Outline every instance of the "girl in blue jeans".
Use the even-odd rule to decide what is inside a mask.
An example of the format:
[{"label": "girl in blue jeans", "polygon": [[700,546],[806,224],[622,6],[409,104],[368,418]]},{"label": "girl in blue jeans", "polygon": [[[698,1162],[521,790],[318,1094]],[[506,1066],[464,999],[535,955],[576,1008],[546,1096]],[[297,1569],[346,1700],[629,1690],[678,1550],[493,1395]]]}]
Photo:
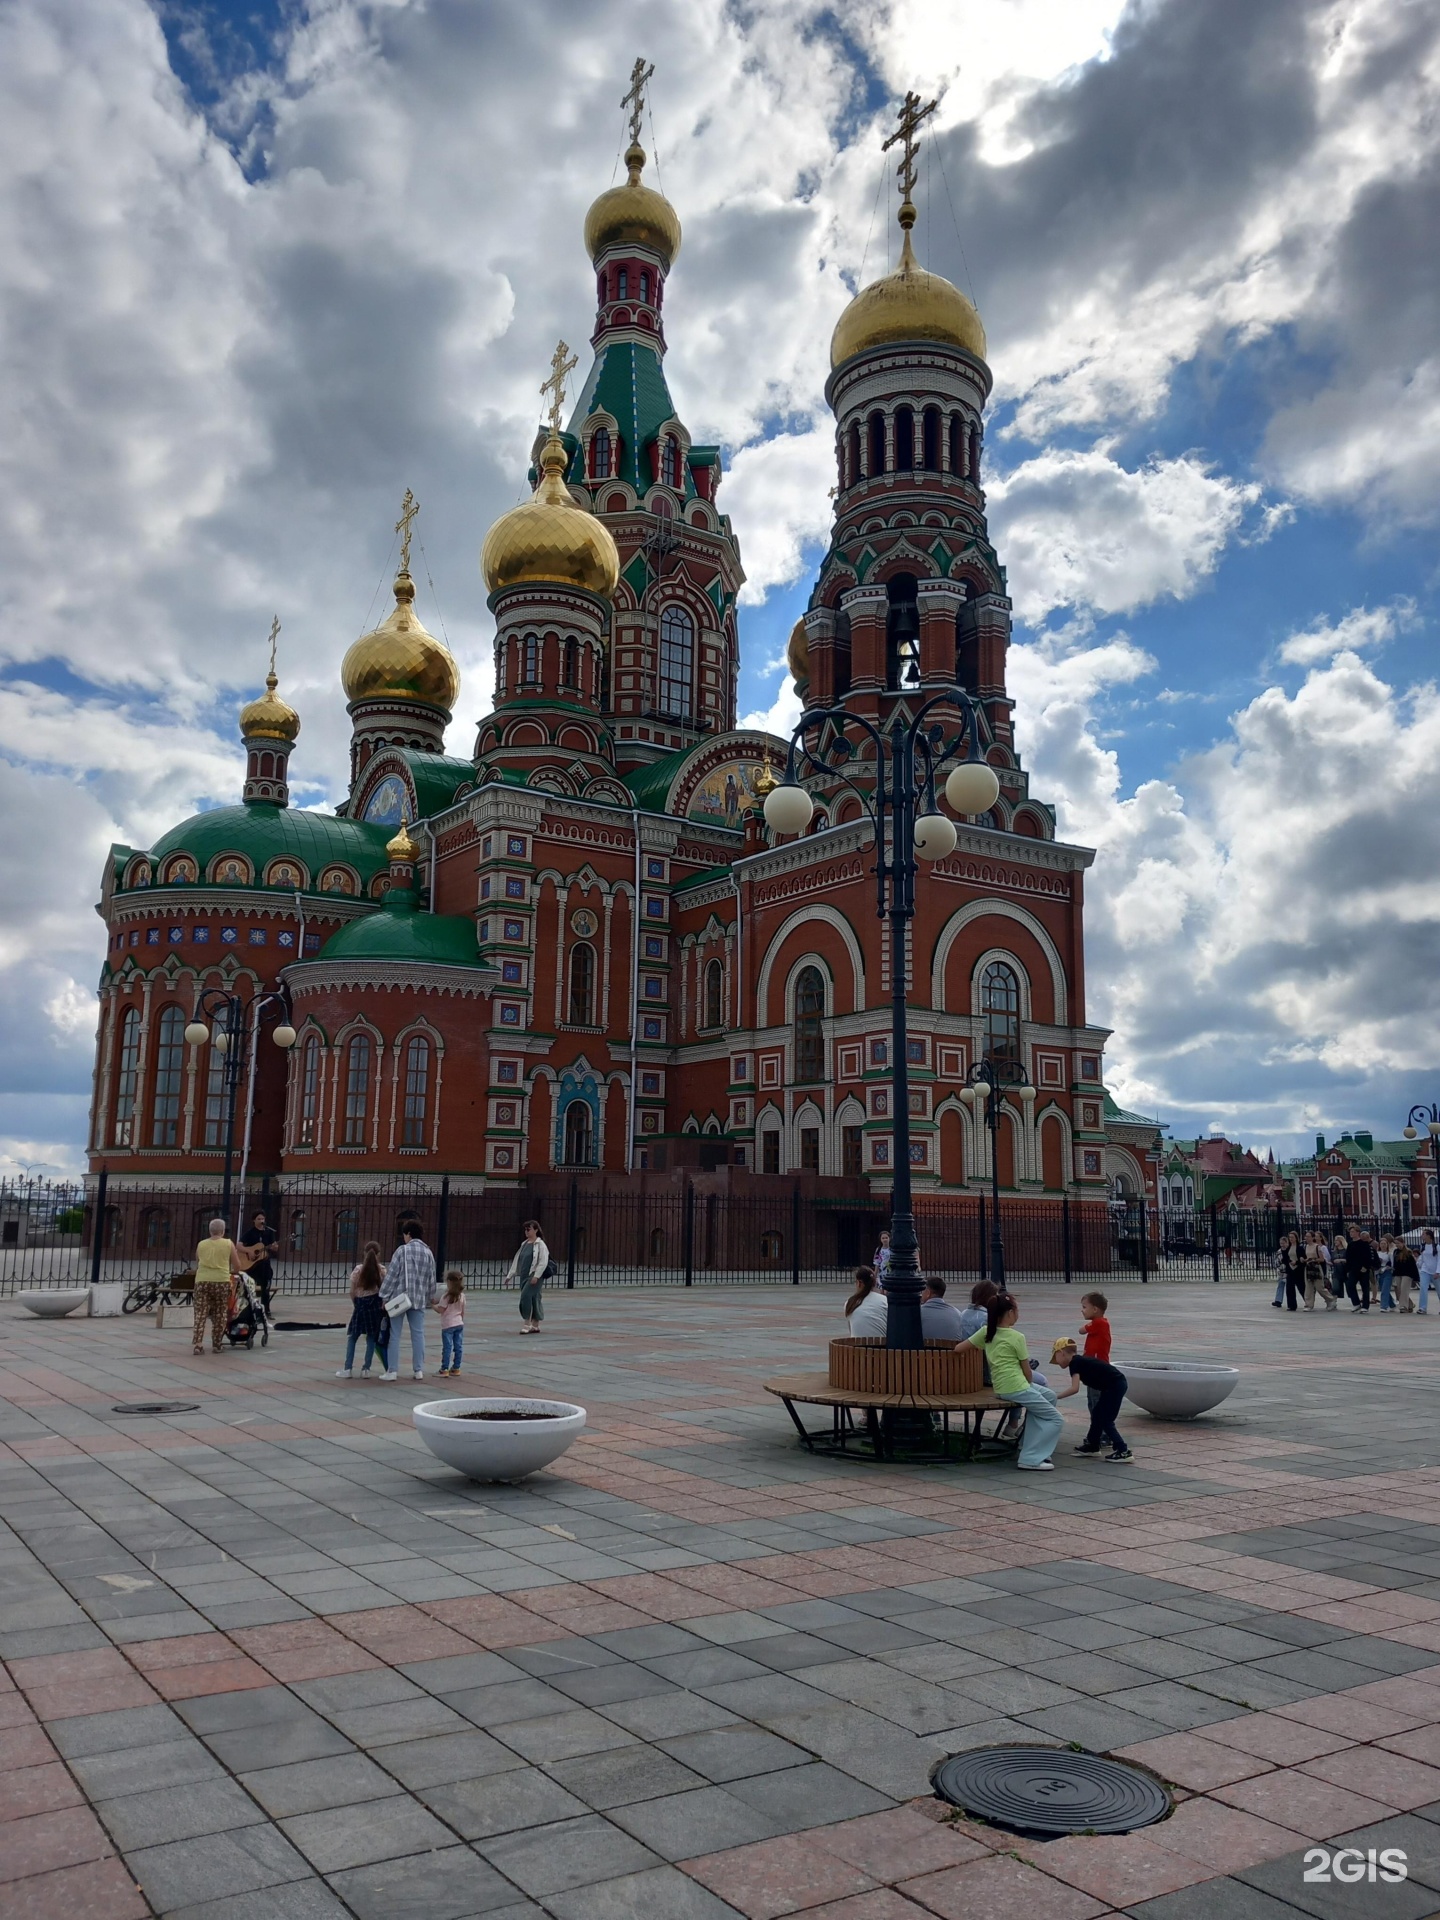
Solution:
[{"label": "girl in blue jeans", "polygon": [[442,1333],[442,1362],[439,1372],[441,1377],[454,1377],[459,1375],[463,1358],[465,1297],[463,1274],[458,1270],[450,1270],[445,1276],[445,1293],[436,1303],[439,1310]]},{"label": "girl in blue jeans", "polygon": [[1025,1421],[1017,1465],[1022,1470],[1053,1471],[1052,1457],[1064,1425],[1052,1389],[1032,1383],[1034,1371],[1023,1334],[1017,1330],[1018,1304],[1008,1293],[998,1293],[987,1305],[987,1325],[970,1337],[970,1344],[978,1348],[988,1363],[992,1385],[996,1395],[1009,1406],[1024,1410]]}]

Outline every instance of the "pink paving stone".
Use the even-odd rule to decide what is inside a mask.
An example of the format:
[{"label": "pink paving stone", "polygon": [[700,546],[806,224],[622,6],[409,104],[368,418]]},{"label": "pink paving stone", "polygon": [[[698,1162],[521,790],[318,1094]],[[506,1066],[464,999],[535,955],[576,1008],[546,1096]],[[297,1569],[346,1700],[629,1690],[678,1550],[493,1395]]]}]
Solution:
[{"label": "pink paving stone", "polygon": [[[1058,1920],[1094,1920],[1109,1904],[1007,1855],[988,1858],[902,1883],[898,1891],[944,1920]],[[1174,1885],[1189,1884],[1182,1876]]]},{"label": "pink paving stone", "polygon": [[747,1920],[770,1920],[852,1894],[872,1889],[873,1879],[845,1860],[829,1857],[822,1837],[787,1836],[681,1862],[681,1870],[747,1916]]},{"label": "pink paving stone", "polygon": [[[38,1766],[10,1769],[0,1774],[0,1823],[83,1803],[83,1795],[67,1768],[58,1761]],[[0,1854],[3,1854],[3,1840],[0,1840]]]},{"label": "pink paving stone", "polygon": [[1422,1650],[1440,1652],[1440,1622],[1430,1621],[1393,1626],[1382,1629],[1381,1636],[1403,1644],[1414,1646]]},{"label": "pink paving stone", "polygon": [[15,1768],[35,1766],[58,1760],[59,1755],[38,1723],[33,1721],[0,1731],[0,1773]]},{"label": "pink paving stone", "polygon": [[12,1820],[0,1829],[0,1882],[14,1881],[104,1857],[113,1851],[99,1821],[86,1806],[72,1806]]},{"label": "pink paving stone", "polygon": [[164,1699],[172,1701],[269,1686],[274,1683],[274,1676],[252,1660],[238,1655],[228,1660],[161,1669],[150,1675],[151,1682]]},{"label": "pink paving stone", "polygon": [[1347,1737],[1270,1713],[1259,1712],[1206,1726],[1202,1737],[1207,1741],[1280,1765],[1292,1766],[1341,1749],[1352,1744]]},{"label": "pink paving stone", "polygon": [[1307,1762],[1302,1770],[1315,1777],[1376,1797],[1405,1812],[1440,1799],[1440,1771],[1415,1759],[1379,1748],[1352,1748]]},{"label": "pink paving stone", "polygon": [[76,1682],[65,1686],[56,1685],[26,1690],[34,1711],[41,1720],[49,1721],[158,1703],[158,1695],[142,1677],[130,1670],[128,1676]]},{"label": "pink paving stone", "polygon": [[1017,1841],[1014,1850],[1048,1875],[1094,1898],[1100,1906],[1122,1907],[1148,1900],[1215,1876],[1223,1869],[1209,1867],[1180,1852],[1160,1847],[1149,1830],[1116,1836],[1075,1836],[1048,1842]]},{"label": "pink paving stone", "polygon": [[133,1644],[126,1649],[126,1657],[135,1668],[148,1675],[161,1668],[179,1668],[225,1661],[236,1656],[236,1645],[227,1635],[217,1631]]},{"label": "pink paving stone", "polygon": [[1213,1874],[1233,1874],[1267,1860],[1283,1857],[1303,1844],[1303,1837],[1288,1827],[1282,1827],[1208,1797],[1196,1797],[1179,1806],[1169,1819],[1148,1830],[1158,1844],[1198,1862]]},{"label": "pink paving stone", "polygon": [[1212,1742],[1198,1734],[1172,1734],[1151,1739],[1118,1751],[1117,1758],[1134,1761],[1152,1770],[1171,1783],[1199,1792],[1255,1776],[1268,1770],[1268,1762],[1254,1755]]},{"label": "pink paving stone", "polygon": [[128,1676],[134,1671],[125,1656],[117,1647],[105,1646],[66,1654],[30,1656],[8,1662],[10,1671],[17,1685],[27,1692],[35,1688]]},{"label": "pink paving stone", "polygon": [[803,1920],[931,1920],[930,1911],[915,1904],[894,1888],[881,1888],[869,1893],[863,1893],[840,1901],[806,1909]]},{"label": "pink paving stone", "polygon": [[120,1860],[112,1857],[16,1881],[6,1886],[5,1920],[146,1920],[152,1910]]},{"label": "pink paving stone", "polygon": [[459,1633],[428,1616],[417,1607],[396,1606],[338,1616],[341,1631],[367,1649],[381,1655],[398,1643],[404,1643],[407,1660],[416,1661],[472,1652],[472,1643]]},{"label": "pink paving stone", "polygon": [[1296,1769],[1278,1769],[1257,1779],[1215,1789],[1212,1797],[1312,1839],[1321,1839],[1390,1817],[1396,1808]]},{"label": "pink paving stone", "polygon": [[1351,1698],[1347,1693],[1330,1696],[1319,1696],[1272,1710],[1276,1716],[1342,1734],[1358,1742],[1376,1740],[1426,1723],[1426,1715],[1405,1714],[1393,1708]]},{"label": "pink paving stone", "polygon": [[952,1826],[939,1825],[910,1808],[904,1807],[846,1821],[824,1829],[824,1843],[831,1851],[880,1882],[891,1882],[938,1870],[986,1856],[992,1849],[966,1836]]},{"label": "pink paving stone", "polygon": [[0,1695],[0,1729],[32,1724],[35,1719],[24,1696],[16,1689],[8,1693]]},{"label": "pink paving stone", "polygon": [[1420,1715],[1429,1723],[1440,1718],[1440,1691],[1408,1675],[1390,1677],[1347,1690],[1348,1697]]},{"label": "pink paving stone", "polygon": [[1433,1724],[1381,1737],[1375,1742],[1377,1746],[1392,1753],[1399,1754],[1431,1766],[1440,1767],[1440,1725]]}]

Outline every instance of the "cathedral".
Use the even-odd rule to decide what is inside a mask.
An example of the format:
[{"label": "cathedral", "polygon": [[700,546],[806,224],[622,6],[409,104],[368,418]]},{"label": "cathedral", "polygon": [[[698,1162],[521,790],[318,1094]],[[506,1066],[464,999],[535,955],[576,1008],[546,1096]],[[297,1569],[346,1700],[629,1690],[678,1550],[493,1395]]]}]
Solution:
[{"label": "cathedral", "polygon": [[[584,225],[596,302],[590,366],[567,418],[564,383],[577,364],[562,344],[545,387],[551,407],[532,450],[532,496],[489,528],[480,564],[496,629],[494,696],[465,758],[445,750],[461,693],[454,659],[426,629],[409,566],[409,496],[392,612],[346,652],[339,671],[352,727],[348,796],[332,814],[290,807],[286,775],[301,723],[271,675],[239,719],[248,762],[239,804],[196,814],[146,848],[113,847],[97,907],[108,930],[91,1120],[90,1165],[120,1184],[215,1187],[226,1148],[225,1057],[203,1030],[202,993],[255,1003],[255,1038],[239,1087],[249,1172],[365,1186],[408,1175],[503,1188],[569,1168],[614,1181],[728,1167],[733,1178],[806,1175],[882,1194],[892,1180],[891,949],[875,908],[873,831],[855,794],[815,787],[816,813],[802,836],[777,837],[762,816],[789,742],[735,726],[741,545],[721,502],[722,450],[693,442],[666,383],[667,291],[682,242],[677,211],[645,180],[637,85],[624,181],[596,198]],[[836,482],[831,540],[787,658],[807,705],[839,703],[881,728],[947,685],[971,694],[1000,794],[986,816],[958,820],[954,852],[922,869],[912,929],[908,1048],[911,1167],[917,1195],[989,1188],[991,1139],[958,1089],[984,1053],[1024,1064],[1029,1084],[1005,1105],[996,1151],[1006,1193],[1105,1197],[1104,1031],[1086,1023],[1082,918],[1088,851],[1056,840],[1053,810],[1029,793],[1005,682],[1011,607],[984,513],[982,420],[991,385],[983,326],[971,301],[914,257],[913,165],[902,171],[900,266],[858,291],[835,325],[826,395],[835,417]]]}]

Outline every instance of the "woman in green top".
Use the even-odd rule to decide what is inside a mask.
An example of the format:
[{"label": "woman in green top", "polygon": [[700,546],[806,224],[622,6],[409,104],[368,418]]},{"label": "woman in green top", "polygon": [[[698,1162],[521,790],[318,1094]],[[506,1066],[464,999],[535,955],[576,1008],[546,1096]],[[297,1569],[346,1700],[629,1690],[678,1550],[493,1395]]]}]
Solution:
[{"label": "woman in green top", "polygon": [[1013,1297],[1002,1291],[988,1302],[986,1327],[970,1336],[970,1344],[978,1348],[988,1363],[992,1385],[998,1397],[1012,1407],[1024,1409],[1026,1415],[1017,1464],[1023,1470],[1053,1471],[1052,1455],[1063,1430],[1063,1420],[1056,1403],[1056,1394],[1048,1388],[1032,1384],[1032,1368],[1024,1336],[1017,1330],[1018,1305]]}]

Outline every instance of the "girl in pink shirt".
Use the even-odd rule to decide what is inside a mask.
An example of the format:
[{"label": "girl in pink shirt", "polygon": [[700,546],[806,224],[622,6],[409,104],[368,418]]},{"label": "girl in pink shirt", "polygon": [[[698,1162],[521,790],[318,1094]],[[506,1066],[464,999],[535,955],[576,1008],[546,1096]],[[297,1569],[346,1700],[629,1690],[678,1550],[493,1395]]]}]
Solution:
[{"label": "girl in pink shirt", "polygon": [[460,1373],[463,1351],[465,1298],[463,1273],[451,1269],[445,1276],[445,1294],[438,1302],[442,1339],[442,1364],[439,1370],[439,1377],[456,1377]]}]

